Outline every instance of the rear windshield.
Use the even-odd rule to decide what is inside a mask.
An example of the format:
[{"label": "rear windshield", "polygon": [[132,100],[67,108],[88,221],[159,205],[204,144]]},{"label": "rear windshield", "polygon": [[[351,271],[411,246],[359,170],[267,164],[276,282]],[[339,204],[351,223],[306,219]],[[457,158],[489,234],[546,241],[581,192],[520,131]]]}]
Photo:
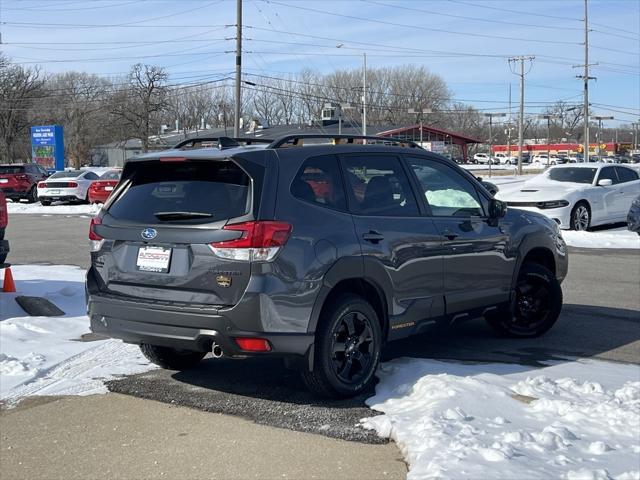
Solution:
[{"label": "rear windshield", "polygon": [[75,178],[82,174],[84,172],[77,170],[75,171],[63,171],[55,173],[49,177],[50,179],[59,178]]},{"label": "rear windshield", "polygon": [[564,182],[592,184],[597,168],[555,168],[548,171],[548,178],[553,181]]},{"label": "rear windshield", "polygon": [[121,172],[116,170],[114,171],[109,171],[104,174],[100,177],[100,180],[119,180]]},{"label": "rear windshield", "polygon": [[246,173],[231,161],[218,162],[208,161],[174,162],[163,162],[154,161],[132,164],[125,180],[126,189],[109,208],[109,214],[115,218],[143,223],[208,223],[242,216],[249,212],[249,194],[250,180]]},{"label": "rear windshield", "polygon": [[0,166],[0,174],[17,174],[24,173],[26,167],[22,166]]}]

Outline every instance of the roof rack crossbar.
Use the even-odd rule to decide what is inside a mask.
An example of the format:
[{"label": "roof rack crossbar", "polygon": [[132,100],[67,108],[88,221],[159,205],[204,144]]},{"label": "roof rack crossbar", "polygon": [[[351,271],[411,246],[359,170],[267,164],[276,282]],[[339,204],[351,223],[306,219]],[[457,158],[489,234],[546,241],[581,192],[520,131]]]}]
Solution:
[{"label": "roof rack crossbar", "polygon": [[305,141],[305,139],[329,139],[334,140],[334,144],[354,144],[358,140],[368,140],[375,141],[376,145],[382,142],[392,144],[403,147],[414,148],[418,148],[423,149],[418,144],[410,140],[401,139],[393,137],[342,134],[338,135],[326,134],[290,134],[278,138],[269,144],[267,148],[273,148],[273,149],[285,147],[289,144],[291,146],[297,146]]},{"label": "roof rack crossbar", "polygon": [[188,138],[178,143],[171,148],[176,149],[181,149],[187,147],[193,148],[197,143],[216,142],[218,148],[222,149],[238,147],[244,145],[259,144],[271,144],[274,140],[272,139],[249,137],[232,137],[222,136],[218,137],[208,136],[204,136],[200,137],[196,137]]}]

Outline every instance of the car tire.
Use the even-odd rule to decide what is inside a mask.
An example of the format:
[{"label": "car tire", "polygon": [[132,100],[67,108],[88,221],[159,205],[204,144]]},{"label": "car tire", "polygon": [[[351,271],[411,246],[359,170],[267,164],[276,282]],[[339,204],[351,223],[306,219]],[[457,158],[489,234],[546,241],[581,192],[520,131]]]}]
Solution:
[{"label": "car tire", "polygon": [[334,299],[325,308],[316,331],[312,371],[308,370],[308,361],[301,369],[303,381],[313,393],[324,397],[337,398],[352,397],[364,391],[373,384],[377,367],[380,360],[382,341],[382,331],[377,313],[369,303],[361,297],[351,294],[344,294]]},{"label": "car tire", "polygon": [[203,352],[188,350],[179,350],[168,347],[159,346],[147,344],[141,344],[140,349],[144,356],[153,363],[165,369],[176,370],[184,370],[192,367],[198,364],[205,356],[207,352]]},{"label": "car tire", "polygon": [[34,185],[29,192],[26,197],[27,203],[31,204],[32,203],[36,203],[38,200],[37,190],[35,185]]},{"label": "car tire", "polygon": [[586,231],[590,227],[591,221],[591,212],[588,204],[583,201],[578,201],[571,211],[570,222],[570,229],[578,231]]},{"label": "car tire", "polygon": [[40,199],[40,201],[41,205],[45,206],[49,206],[51,205],[51,201],[50,200],[46,200]]},{"label": "car tire", "polygon": [[521,268],[516,285],[515,294],[508,311],[499,310],[485,316],[487,321],[500,335],[517,338],[529,338],[541,336],[549,330],[556,322],[562,309],[563,295],[560,284],[554,274],[544,266],[534,263],[526,263]]}]

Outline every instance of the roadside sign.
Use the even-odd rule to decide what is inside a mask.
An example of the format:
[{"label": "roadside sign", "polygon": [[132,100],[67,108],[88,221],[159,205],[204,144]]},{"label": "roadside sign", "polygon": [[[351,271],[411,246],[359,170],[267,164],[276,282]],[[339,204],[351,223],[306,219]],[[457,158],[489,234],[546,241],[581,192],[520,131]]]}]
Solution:
[{"label": "roadside sign", "polygon": [[64,154],[63,131],[62,126],[56,125],[50,126],[37,126],[31,127],[32,160],[46,169],[64,170]]}]

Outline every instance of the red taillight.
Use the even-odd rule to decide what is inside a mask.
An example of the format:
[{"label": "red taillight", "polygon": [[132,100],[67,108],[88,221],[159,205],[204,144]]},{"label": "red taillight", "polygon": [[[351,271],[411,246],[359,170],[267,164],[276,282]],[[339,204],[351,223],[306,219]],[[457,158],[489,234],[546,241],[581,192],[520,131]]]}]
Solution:
[{"label": "red taillight", "polygon": [[79,185],[75,182],[68,182],[66,186],[66,188],[75,188]]},{"label": "red taillight", "polygon": [[38,188],[46,188],[46,184],[45,182],[42,182],[38,183]]},{"label": "red taillight", "polygon": [[244,337],[240,337],[235,339],[236,343],[237,343],[241,350],[247,351],[260,352],[266,352],[271,350],[271,347],[267,339]]},{"label": "red taillight", "polygon": [[285,245],[293,227],[286,222],[270,221],[252,221],[236,224],[226,225],[223,230],[239,231],[243,233],[238,239],[210,243],[210,247],[214,254],[224,259],[243,261],[270,261],[274,259],[281,247]]},{"label": "red taillight", "polygon": [[99,217],[95,217],[91,219],[89,233],[89,240],[96,241],[102,240],[102,237],[97,234],[94,229],[95,226],[101,224],[101,220]]},{"label": "red taillight", "polygon": [[284,245],[288,239],[292,228],[291,225],[285,222],[267,221],[252,221],[237,224],[233,224],[224,226],[223,230],[239,231],[244,232],[240,238],[232,240],[212,243],[211,246],[218,248],[260,248],[279,247]]},{"label": "red taillight", "polygon": [[21,175],[17,175],[14,177],[18,180],[29,180],[29,179],[28,175],[20,174]]}]

